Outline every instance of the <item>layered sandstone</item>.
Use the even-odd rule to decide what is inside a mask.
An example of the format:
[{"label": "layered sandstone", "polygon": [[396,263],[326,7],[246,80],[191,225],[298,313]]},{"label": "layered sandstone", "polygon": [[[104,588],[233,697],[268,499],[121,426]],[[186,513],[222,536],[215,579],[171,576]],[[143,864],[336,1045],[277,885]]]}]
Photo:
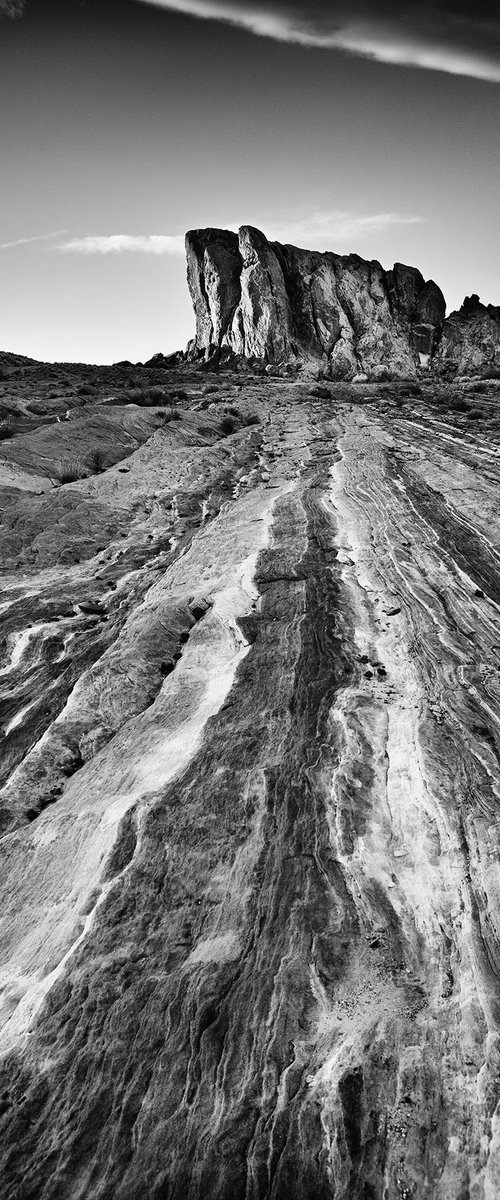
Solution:
[{"label": "layered sandstone", "polygon": [[[311,387],[298,381],[201,372],[188,364],[167,375],[177,406],[142,407],[104,389],[63,424],[49,413],[33,433],[30,459],[25,417],[0,447],[1,523],[10,557],[0,578],[2,755],[0,865],[0,1194],[3,1200],[417,1200],[495,1200],[500,1193],[500,569],[498,388],[485,382],[478,391],[385,385]],[[52,465],[60,452],[75,455],[99,419],[110,450],[114,420],[119,454],[80,479],[53,482]],[[14,386],[4,400],[10,411],[22,404]]]}]

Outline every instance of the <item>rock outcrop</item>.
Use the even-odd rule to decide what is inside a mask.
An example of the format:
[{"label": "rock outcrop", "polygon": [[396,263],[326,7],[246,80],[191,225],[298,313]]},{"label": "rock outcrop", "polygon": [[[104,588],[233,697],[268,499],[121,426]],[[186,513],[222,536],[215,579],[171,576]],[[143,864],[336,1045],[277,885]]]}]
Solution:
[{"label": "rock outcrop", "polygon": [[476,294],[465,298],[460,310],[451,313],[444,323],[443,333],[436,364],[443,373],[451,376],[481,374],[485,376],[500,377],[500,307],[482,304]]},{"label": "rock outcrop", "polygon": [[186,238],[188,281],[196,316],[196,336],[188,351],[191,357],[206,356],[226,346],[239,355],[261,358],[270,364],[301,361],[321,366],[331,379],[351,379],[361,372],[372,379],[414,377],[418,363],[428,361],[434,353],[441,337],[445,313],[445,299],[435,282],[425,280],[417,269],[397,263],[391,271],[385,271],[377,260],[367,261],[356,255],[342,256],[332,253],[321,253],[269,242],[261,231],[246,225],[237,233],[214,229],[191,231]]}]

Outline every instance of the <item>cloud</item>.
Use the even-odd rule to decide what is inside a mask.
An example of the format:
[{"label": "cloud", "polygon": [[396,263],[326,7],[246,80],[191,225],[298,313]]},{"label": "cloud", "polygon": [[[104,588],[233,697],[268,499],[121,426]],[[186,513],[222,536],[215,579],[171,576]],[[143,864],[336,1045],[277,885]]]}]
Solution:
[{"label": "cloud", "polygon": [[436,70],[456,75],[468,76],[496,83],[500,82],[500,13],[496,0],[379,0],[267,0],[139,0],[144,3],[203,19],[220,21],[241,27],[259,36],[306,46],[337,50],[385,63]]},{"label": "cloud", "polygon": [[68,231],[63,229],[58,231],[44,234],[18,238],[12,241],[0,243],[0,250],[6,250],[40,242],[53,241],[64,235]]},{"label": "cloud", "polygon": [[[412,225],[423,221],[419,216],[405,216],[392,212],[377,214],[359,214],[338,210],[327,212],[317,212],[293,219],[276,217],[260,223],[269,240],[321,249],[334,249],[343,243],[356,241],[372,233],[381,232],[395,225]],[[126,253],[157,255],[185,256],[184,235],[140,235],[114,234],[110,235],[93,235],[71,239],[51,248],[59,252],[86,255],[114,255]],[[225,222],[224,228],[237,232],[239,223]],[[23,239],[19,243],[33,239]]]},{"label": "cloud", "polygon": [[184,235],[137,235],[115,234],[102,236],[90,236],[72,239],[57,247],[60,251],[76,253],[87,255],[101,255],[118,254],[130,252],[158,255],[184,255]]},{"label": "cloud", "polygon": [[336,249],[340,243],[355,242],[374,233],[380,233],[395,226],[404,226],[422,223],[423,218],[416,215],[406,216],[392,212],[373,214],[360,214],[339,210],[328,212],[318,212],[296,219],[274,220],[265,225],[266,234],[270,240],[297,245],[305,245],[309,248],[326,249]]},{"label": "cloud", "polygon": [[[500,12],[498,0],[136,0],[140,3],[202,19],[213,20],[241,27],[259,36],[305,46],[339,50],[350,55],[372,59],[383,63],[428,69],[500,83]],[[0,0],[0,16],[20,17],[26,6],[27,0]]]}]

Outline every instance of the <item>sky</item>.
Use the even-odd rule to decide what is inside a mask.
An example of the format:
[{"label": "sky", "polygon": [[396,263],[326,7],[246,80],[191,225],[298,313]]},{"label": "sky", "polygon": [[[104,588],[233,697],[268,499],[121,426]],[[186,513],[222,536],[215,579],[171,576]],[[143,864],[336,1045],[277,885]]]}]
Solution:
[{"label": "sky", "polygon": [[195,331],[182,246],[187,228],[255,224],[271,238],[311,248],[378,258],[386,268],[398,260],[417,266],[443,288],[450,312],[474,291],[486,302],[500,304],[500,243],[498,209],[500,190],[500,4],[487,0],[199,0],[0,0],[0,135],[2,174],[0,193],[0,349],[51,361],[143,361],[155,353],[183,348]]}]

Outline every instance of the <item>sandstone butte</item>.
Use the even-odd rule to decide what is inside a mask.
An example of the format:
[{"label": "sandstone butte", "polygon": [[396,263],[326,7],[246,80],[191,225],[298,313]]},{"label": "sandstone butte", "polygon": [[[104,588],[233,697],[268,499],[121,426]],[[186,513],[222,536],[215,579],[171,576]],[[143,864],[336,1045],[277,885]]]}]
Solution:
[{"label": "sandstone butte", "polygon": [[239,235],[211,230],[188,234],[188,268],[197,332],[185,355],[106,367],[38,363],[6,353],[0,356],[1,868],[0,1197],[11,1200],[496,1200],[500,1194],[500,556],[500,311],[471,298],[448,318],[441,292],[414,270],[273,245],[247,226]]}]

